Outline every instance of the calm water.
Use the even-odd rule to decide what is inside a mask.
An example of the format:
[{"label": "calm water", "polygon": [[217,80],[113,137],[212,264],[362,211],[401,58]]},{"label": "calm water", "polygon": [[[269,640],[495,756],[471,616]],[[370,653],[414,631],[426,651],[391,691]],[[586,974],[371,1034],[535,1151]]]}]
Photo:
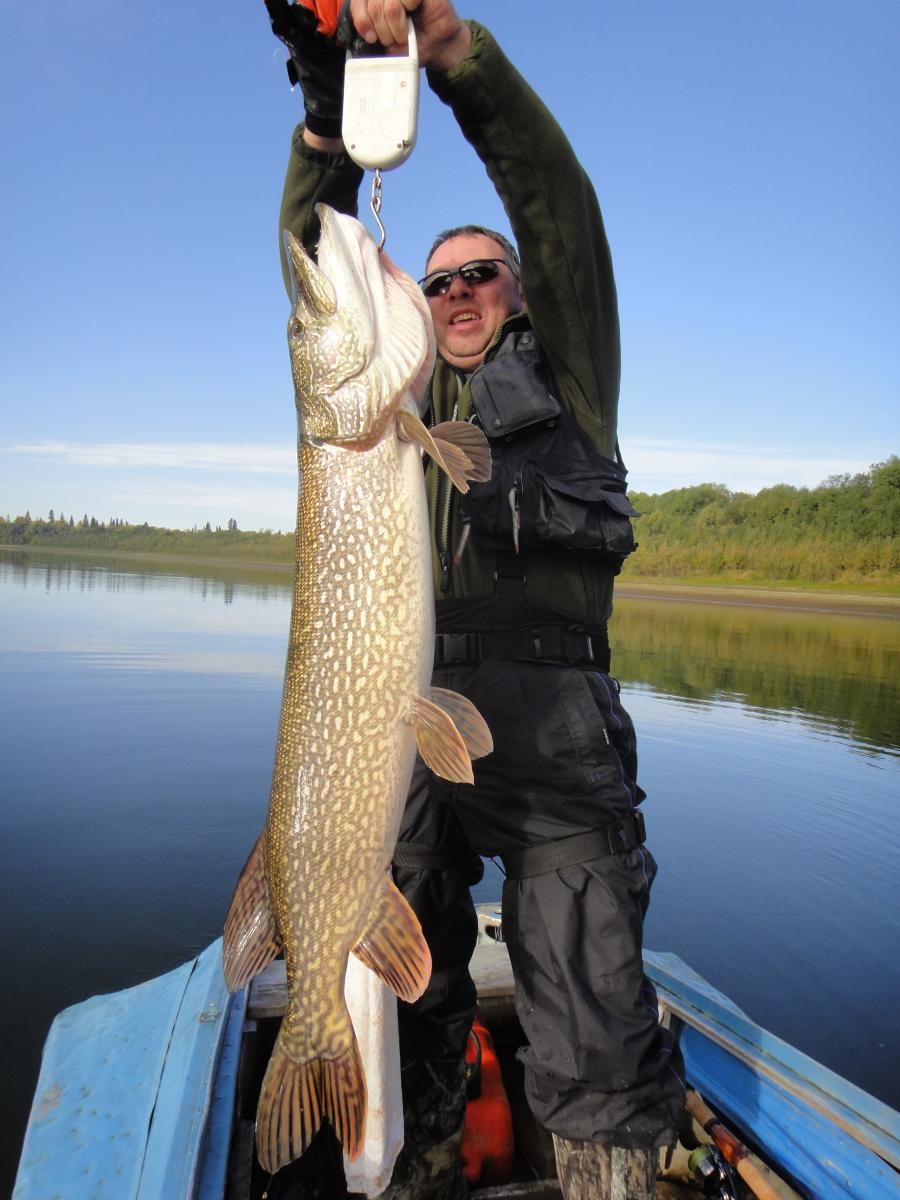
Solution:
[{"label": "calm water", "polygon": [[[187,959],[219,934],[236,876],[264,819],[277,719],[290,598],[287,574],[153,565],[0,552],[0,902],[4,983],[0,996],[4,1075],[0,1129],[0,1195],[10,1186],[48,1022],[62,1007],[94,994],[138,983]],[[900,621],[622,599],[611,627],[616,671],[639,732],[650,845],[661,864],[647,927],[648,946],[675,951],[765,1026],[899,1108],[900,997]],[[500,876],[490,865],[478,899],[499,896]]]}]

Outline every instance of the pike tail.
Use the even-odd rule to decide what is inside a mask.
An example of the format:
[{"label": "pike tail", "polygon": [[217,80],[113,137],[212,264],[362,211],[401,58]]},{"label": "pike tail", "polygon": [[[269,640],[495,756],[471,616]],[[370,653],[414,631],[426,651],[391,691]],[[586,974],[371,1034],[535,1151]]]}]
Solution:
[{"label": "pike tail", "polygon": [[335,1058],[319,1057],[298,1063],[284,1047],[281,1034],[276,1042],[262,1086],[256,1124],[256,1141],[259,1160],[264,1170],[273,1174],[304,1153],[325,1119],[331,1124],[350,1161],[355,1161],[363,1151],[367,1108],[367,1093],[363,1066],[348,1010],[344,1007],[342,1019],[345,1049]]}]

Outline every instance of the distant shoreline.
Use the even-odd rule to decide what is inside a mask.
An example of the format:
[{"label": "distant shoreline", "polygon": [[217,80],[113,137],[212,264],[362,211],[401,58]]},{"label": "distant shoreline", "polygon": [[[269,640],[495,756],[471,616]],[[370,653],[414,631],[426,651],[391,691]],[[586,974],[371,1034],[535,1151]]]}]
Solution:
[{"label": "distant shoreline", "polygon": [[835,615],[873,616],[900,620],[900,596],[883,593],[861,593],[794,588],[766,588],[734,583],[712,586],[707,584],[669,583],[659,580],[639,582],[629,580],[616,584],[615,599],[644,599],[736,607],[775,609],[814,613],[830,613]]},{"label": "distant shoreline", "polygon": [[[764,587],[738,583],[712,585],[708,583],[672,582],[662,579],[633,580],[628,578],[616,583],[615,599],[648,599],[660,601],[811,612],[839,615],[873,616],[900,620],[900,595],[882,592],[855,592],[837,589],[797,588],[784,586]],[[66,547],[27,546],[0,543],[0,550],[55,557],[75,557],[89,559],[109,559],[176,564],[186,567],[241,569],[290,575],[293,571],[293,563],[146,552],[90,549],[82,550]]]}]

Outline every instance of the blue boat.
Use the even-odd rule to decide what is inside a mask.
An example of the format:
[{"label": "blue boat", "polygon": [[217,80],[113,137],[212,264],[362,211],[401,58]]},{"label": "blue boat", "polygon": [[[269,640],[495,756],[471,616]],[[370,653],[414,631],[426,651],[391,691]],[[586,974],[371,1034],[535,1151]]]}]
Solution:
[{"label": "blue boat", "polygon": [[[286,1000],[283,963],[274,963],[245,990],[230,996],[222,978],[220,941],[169,974],[112,995],[95,997],[61,1012],[49,1032],[18,1171],[13,1200],[250,1200],[270,1185],[255,1162],[253,1139],[254,1096]],[[740,1173],[747,1162],[770,1189],[768,1196],[900,1200],[900,1114],[763,1029],[673,954],[646,952],[645,967],[657,988],[663,1020],[678,1029],[689,1085],[749,1152],[745,1165],[734,1172],[714,1149],[706,1159],[733,1175],[736,1196],[753,1196]],[[498,915],[490,905],[480,907],[481,935],[471,969],[479,989],[479,1010],[506,1062],[504,1073],[520,1146],[512,1180],[472,1191],[483,1199],[557,1196],[549,1137],[532,1123],[516,1083],[516,1024],[512,1004],[512,979]],[[662,1164],[658,1196],[698,1196],[696,1183],[688,1190],[687,1150]],[[692,1132],[699,1142],[715,1142],[719,1123],[705,1131],[695,1120]],[[301,1182],[292,1195],[346,1195],[342,1190],[305,1190]],[[320,1154],[317,1170],[335,1159],[336,1142]],[[694,1152],[692,1166],[702,1170],[705,1152]]]}]

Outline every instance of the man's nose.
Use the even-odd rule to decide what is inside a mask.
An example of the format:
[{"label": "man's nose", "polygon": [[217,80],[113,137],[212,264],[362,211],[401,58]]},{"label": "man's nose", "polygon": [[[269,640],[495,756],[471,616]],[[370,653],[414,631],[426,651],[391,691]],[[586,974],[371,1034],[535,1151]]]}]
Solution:
[{"label": "man's nose", "polygon": [[473,293],[473,289],[471,285],[464,280],[463,275],[455,274],[452,279],[447,293],[450,298],[469,296]]}]

